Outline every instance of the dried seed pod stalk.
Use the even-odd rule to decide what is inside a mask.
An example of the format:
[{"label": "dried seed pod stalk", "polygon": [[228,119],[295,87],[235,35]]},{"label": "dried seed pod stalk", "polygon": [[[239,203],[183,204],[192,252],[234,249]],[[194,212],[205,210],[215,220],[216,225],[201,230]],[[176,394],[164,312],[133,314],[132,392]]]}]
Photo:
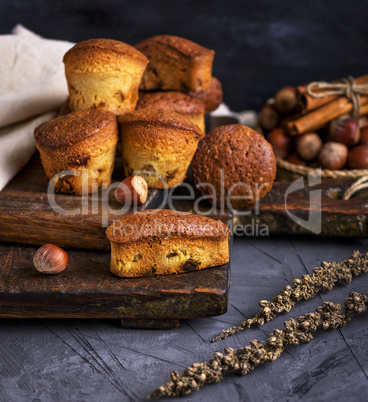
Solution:
[{"label": "dried seed pod stalk", "polygon": [[312,333],[321,328],[325,330],[340,328],[350,321],[353,315],[364,312],[368,305],[368,297],[352,291],[345,301],[345,308],[341,308],[339,304],[324,302],[318,307],[314,313],[309,313],[294,319],[287,320],[284,324],[284,330],[275,329],[264,344],[256,340],[251,340],[248,346],[236,349],[226,347],[223,353],[216,352],[213,359],[204,363],[195,363],[180,375],[175,370],[171,374],[171,380],[157,389],[146,398],[157,398],[170,397],[187,395],[194,391],[198,391],[201,386],[214,382],[218,382],[227,374],[235,372],[245,375],[259,365],[268,361],[273,362],[279,357],[287,346],[310,342],[313,338]]},{"label": "dried seed pod stalk", "polygon": [[333,262],[322,262],[321,267],[314,268],[312,276],[303,274],[302,279],[294,279],[294,289],[288,284],[280,294],[273,298],[272,302],[265,300],[259,302],[261,309],[254,317],[243,322],[238,326],[223,330],[220,335],[214,338],[211,342],[215,342],[226,338],[244,330],[245,328],[249,328],[253,325],[263,325],[272,320],[275,316],[284,312],[289,312],[298,301],[312,299],[319,291],[330,291],[337,283],[344,282],[349,284],[354,277],[364,273],[368,272],[368,253],[362,254],[355,250],[352,255],[347,259],[339,263]]}]

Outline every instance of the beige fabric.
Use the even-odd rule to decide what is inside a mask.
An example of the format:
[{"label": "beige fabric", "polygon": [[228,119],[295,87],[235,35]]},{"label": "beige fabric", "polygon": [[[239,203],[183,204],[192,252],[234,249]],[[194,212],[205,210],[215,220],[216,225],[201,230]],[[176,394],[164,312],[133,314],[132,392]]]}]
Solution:
[{"label": "beige fabric", "polygon": [[64,54],[73,44],[68,42],[44,39],[18,24],[9,35],[0,35],[0,171],[0,191],[28,161],[35,150],[33,135],[33,129],[43,122],[52,119],[67,97],[67,87],[62,60]]}]

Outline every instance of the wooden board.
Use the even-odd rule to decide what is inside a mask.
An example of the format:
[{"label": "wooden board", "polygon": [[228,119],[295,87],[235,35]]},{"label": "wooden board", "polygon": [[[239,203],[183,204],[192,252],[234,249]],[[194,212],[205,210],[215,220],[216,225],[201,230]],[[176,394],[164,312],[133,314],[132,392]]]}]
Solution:
[{"label": "wooden board", "polygon": [[[240,233],[242,228],[254,226],[255,221],[259,228],[262,224],[268,228],[270,234],[302,234],[335,237],[368,237],[368,190],[361,190],[349,200],[342,200],[342,196],[355,180],[337,179],[324,179],[319,185],[311,186],[306,181],[304,187],[288,194],[291,184],[290,182],[276,182],[272,190],[260,203],[259,213],[253,209],[249,215],[234,216],[234,230],[236,230],[236,225],[240,225]],[[310,202],[311,195],[316,197],[317,203],[316,207]],[[317,225],[309,226],[312,218]],[[294,218],[301,218],[300,223]],[[311,212],[316,215],[311,217]]]},{"label": "wooden board", "polygon": [[[114,276],[109,270],[110,254],[110,244],[105,235],[105,227],[102,223],[102,195],[99,193],[97,208],[93,208],[91,199],[84,205],[80,197],[63,194],[54,195],[58,205],[65,209],[85,208],[85,213],[63,215],[51,208],[46,192],[47,184],[39,158],[35,156],[30,162],[0,194],[0,241],[7,242],[0,245],[0,318],[121,318],[124,326],[143,328],[168,328],[178,326],[180,319],[203,317],[224,314],[227,309],[229,285],[230,263],[222,266],[178,275],[131,279],[125,279]],[[38,273],[33,266],[32,260],[37,247],[28,244],[38,245],[47,243],[53,243],[63,247],[68,247],[69,263],[65,271],[55,276]],[[150,190],[148,200],[141,208],[151,208],[160,207],[162,192],[156,190]],[[111,209],[118,209],[120,205],[113,197],[113,190],[107,198]],[[122,177],[121,167],[117,163],[114,180],[120,181]],[[120,217],[110,211],[107,216],[108,224]],[[227,225],[230,219],[226,215],[223,220]]]},{"label": "wooden board", "polygon": [[[72,247],[99,250],[107,250],[111,247],[105,235],[106,226],[126,212],[121,211],[122,206],[114,198],[114,191],[98,193],[94,197],[90,196],[82,201],[81,197],[65,194],[55,194],[55,203],[64,210],[75,211],[79,209],[79,213],[73,214],[68,213],[64,214],[50,206],[47,191],[48,184],[39,158],[36,154],[22,171],[0,193],[0,241],[12,242],[36,245],[41,245],[47,243],[54,243],[62,247]],[[138,209],[154,208],[159,206],[159,200],[160,192],[156,190],[149,190],[149,195],[146,203]],[[120,158],[117,162],[113,176],[113,182],[119,183],[124,177]]]},{"label": "wooden board", "polygon": [[[234,215],[234,227],[237,233],[248,235],[257,235],[257,230],[266,225],[269,234],[318,234],[326,236],[368,237],[367,213],[368,209],[368,190],[363,190],[347,201],[341,200],[341,196],[351,184],[351,180],[326,179],[319,185],[310,187],[306,182],[304,188],[289,193],[285,209],[285,195],[290,187],[291,182],[275,182],[271,191],[260,203],[259,211],[250,208],[248,215]],[[39,159],[35,157],[0,194],[0,241],[39,245],[50,242],[65,247],[72,247],[99,250],[109,250],[109,243],[105,236],[106,226],[101,225],[102,220],[101,201],[103,196],[99,195],[98,213],[93,212],[92,199],[86,207],[87,212],[74,215],[61,215],[50,207],[47,197],[47,182]],[[310,202],[310,194],[316,191],[321,191],[321,229],[319,233],[314,233],[291,217],[298,217],[304,220],[308,220],[311,207]],[[81,198],[70,195],[57,194],[55,199],[59,206],[73,210],[81,207]],[[153,208],[163,206],[163,195],[161,191],[151,190],[147,202],[142,208]],[[193,201],[174,200],[172,204],[179,210],[193,211]],[[108,196],[110,209],[119,209],[119,204],[113,197],[113,191]],[[122,180],[121,166],[117,166],[114,173],[114,180]],[[209,209],[209,204],[200,202],[200,210],[205,211]],[[112,215],[111,211],[107,215],[109,224],[119,215]],[[180,187],[173,194],[174,196],[186,194]],[[196,190],[195,197],[201,196]]]},{"label": "wooden board", "polygon": [[122,319],[123,326],[132,327],[166,328],[178,326],[180,319],[205,317],[224,314],[227,309],[230,267],[230,263],[221,266],[183,274],[129,279],[118,278],[109,271],[110,253],[105,251],[68,250],[69,262],[67,269],[58,275],[47,275],[39,273],[33,266],[32,260],[37,247],[0,244],[0,318],[85,318]]},{"label": "wooden board", "polygon": [[[235,235],[254,237],[265,236],[276,234],[301,234],[346,237],[368,237],[368,189],[362,190],[347,201],[341,199],[344,192],[355,181],[343,179],[324,179],[320,184],[310,186],[308,181],[304,181],[304,187],[289,193],[292,182],[274,182],[272,190],[259,202],[259,208],[252,208],[234,213],[233,218],[233,229]],[[190,193],[185,187],[178,187],[173,194],[172,205],[177,209],[193,212],[193,200],[184,201],[173,198],[183,196],[189,197]],[[207,213],[211,207],[208,201],[198,203],[199,213]],[[310,214],[313,210],[313,218],[316,222],[317,226],[310,227]],[[202,195],[195,189],[194,199],[198,199]],[[316,198],[317,204],[311,203],[311,196]],[[302,221],[295,219],[299,217]],[[320,228],[317,222],[320,221]]]}]

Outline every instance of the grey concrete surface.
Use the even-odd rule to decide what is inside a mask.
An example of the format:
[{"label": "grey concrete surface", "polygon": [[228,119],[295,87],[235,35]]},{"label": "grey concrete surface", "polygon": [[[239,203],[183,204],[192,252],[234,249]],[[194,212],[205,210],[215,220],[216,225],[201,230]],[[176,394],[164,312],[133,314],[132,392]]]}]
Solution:
[{"label": "grey concrete surface", "polygon": [[[354,250],[368,251],[368,240],[283,237],[273,236],[269,238],[236,238],[234,242],[229,306],[227,314],[216,317],[183,321],[179,328],[171,330],[137,330],[121,328],[119,321],[84,320],[0,320],[0,401],[140,401],[158,386],[167,381],[172,370],[182,371],[194,362],[207,361],[217,351],[227,346],[238,347],[247,345],[250,339],[265,340],[273,328],[282,328],[284,320],[312,311],[325,299],[341,303],[350,291],[368,292],[368,274],[355,278],[350,285],[340,285],[330,292],[320,294],[312,300],[301,302],[290,311],[262,327],[250,329],[218,343],[209,343],[222,329],[235,325],[258,311],[258,300],[270,299],[295,278],[309,272],[323,260],[343,260]],[[366,401],[368,393],[368,312],[357,317],[341,330],[318,331],[311,343],[288,348],[276,362],[265,364],[246,376],[228,376],[220,383],[207,386],[186,398],[174,400],[207,401],[332,401]]]}]

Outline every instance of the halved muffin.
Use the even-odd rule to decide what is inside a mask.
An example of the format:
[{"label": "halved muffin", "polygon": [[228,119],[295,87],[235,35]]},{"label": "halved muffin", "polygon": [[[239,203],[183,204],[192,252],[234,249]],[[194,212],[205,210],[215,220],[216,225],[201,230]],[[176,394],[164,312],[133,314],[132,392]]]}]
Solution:
[{"label": "halved muffin", "polygon": [[229,229],[223,222],[199,215],[169,210],[156,209],[136,212],[125,216],[111,224],[106,231],[106,235],[111,243],[111,256],[110,269],[112,273],[121,277],[137,277],[183,273],[224,264],[229,261],[229,247],[228,243]]}]

